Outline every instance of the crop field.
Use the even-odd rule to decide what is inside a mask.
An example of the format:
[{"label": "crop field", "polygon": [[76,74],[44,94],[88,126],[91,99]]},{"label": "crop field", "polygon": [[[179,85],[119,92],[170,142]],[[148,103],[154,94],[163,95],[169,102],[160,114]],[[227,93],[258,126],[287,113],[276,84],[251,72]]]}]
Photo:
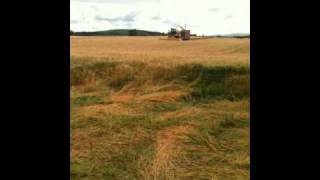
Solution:
[{"label": "crop field", "polygon": [[183,180],[194,179],[250,179],[250,114],[250,74],[250,39],[217,38],[185,41],[161,40],[161,37],[73,37],[71,39],[71,100],[71,179],[161,180],[179,179]]}]

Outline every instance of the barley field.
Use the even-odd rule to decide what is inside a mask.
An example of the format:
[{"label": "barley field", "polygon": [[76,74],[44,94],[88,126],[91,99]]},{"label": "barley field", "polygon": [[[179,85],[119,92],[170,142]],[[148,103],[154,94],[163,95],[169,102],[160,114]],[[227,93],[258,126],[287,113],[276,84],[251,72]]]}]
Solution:
[{"label": "barley field", "polygon": [[249,111],[250,107],[250,68],[250,39],[230,39],[216,38],[185,41],[163,40],[159,37],[71,37],[71,67],[70,71],[71,81],[71,179],[162,180],[187,179],[250,179],[250,143],[249,139],[250,119]]},{"label": "barley field", "polygon": [[197,40],[184,41],[170,40],[160,40],[164,37],[130,37],[126,36],[122,37],[80,37],[71,37],[71,55],[75,57],[102,58],[108,58],[117,61],[137,61],[149,63],[172,64],[177,64],[196,63],[206,65],[222,66],[235,65],[249,65],[249,39],[224,39],[220,38]]}]

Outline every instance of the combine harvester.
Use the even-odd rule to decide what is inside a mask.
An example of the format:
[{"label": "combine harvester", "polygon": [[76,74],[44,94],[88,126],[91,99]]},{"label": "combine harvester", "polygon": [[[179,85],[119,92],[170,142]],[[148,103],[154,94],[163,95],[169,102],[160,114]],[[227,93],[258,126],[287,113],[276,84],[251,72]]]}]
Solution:
[{"label": "combine harvester", "polygon": [[[164,39],[160,39],[163,40],[179,40],[183,41],[188,40],[197,40],[213,38],[213,37],[208,36],[196,37],[198,35],[194,34],[191,34],[191,31],[186,29],[186,25],[185,28],[179,25],[176,25],[177,28],[171,28],[168,32],[168,38]],[[180,28],[180,30],[177,29]],[[193,38],[190,37],[192,36]]]},{"label": "combine harvester", "polygon": [[190,36],[191,36],[190,30],[188,30],[179,25],[176,25],[182,30],[177,30],[177,28],[171,28],[168,33],[168,38],[171,39],[189,40],[190,40]]}]

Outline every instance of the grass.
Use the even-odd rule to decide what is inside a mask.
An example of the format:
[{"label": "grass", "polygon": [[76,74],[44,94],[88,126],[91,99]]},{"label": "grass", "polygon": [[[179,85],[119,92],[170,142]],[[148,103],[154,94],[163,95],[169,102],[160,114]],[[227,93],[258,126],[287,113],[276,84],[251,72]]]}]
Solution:
[{"label": "grass", "polygon": [[75,98],[72,103],[76,106],[81,106],[86,105],[97,104],[104,103],[103,99],[101,97],[95,96],[81,96],[76,98]]},{"label": "grass", "polygon": [[[176,44],[180,42],[163,41],[159,42],[153,37],[128,38],[124,37],[92,38],[81,37],[72,40],[71,53],[71,117],[71,179],[210,179],[249,179],[250,158],[249,153],[249,103],[250,93],[249,85],[250,81],[248,63],[240,59],[246,57],[248,61],[247,40],[224,40],[218,39],[216,43],[213,39],[193,41],[192,45],[186,44]],[[195,52],[186,55],[186,62],[182,63],[179,57],[188,52],[192,46],[196,51],[206,52],[210,58],[205,61],[197,61],[196,55],[200,58],[205,57]],[[217,58],[217,54],[225,59],[237,57],[239,60],[224,63],[211,60]],[[174,57],[171,51],[163,46],[173,47],[175,43],[177,53]],[[144,50],[139,48],[152,44],[153,50],[146,46]],[[157,61],[158,57],[163,57],[164,61]],[[105,51],[98,48],[109,46]],[[148,54],[148,58],[144,59],[143,53]],[[165,52],[162,56],[154,52]],[[119,51],[125,53],[117,57]],[[88,56],[82,56],[86,50]],[[172,62],[167,61],[166,58],[171,58]],[[124,41],[133,46],[127,46]],[[101,45],[89,45],[91,43]],[[93,54],[91,50],[96,49]]]}]

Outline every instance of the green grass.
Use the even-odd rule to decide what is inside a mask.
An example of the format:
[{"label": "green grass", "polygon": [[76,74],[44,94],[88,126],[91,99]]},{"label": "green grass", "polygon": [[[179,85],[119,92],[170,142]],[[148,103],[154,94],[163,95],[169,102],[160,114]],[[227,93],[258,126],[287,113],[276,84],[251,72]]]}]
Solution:
[{"label": "green grass", "polygon": [[101,80],[105,81],[105,85],[114,89],[119,90],[130,83],[138,86],[145,82],[148,82],[159,85],[174,82],[183,86],[188,86],[191,82],[192,92],[191,94],[193,98],[208,99],[214,98],[234,100],[249,97],[249,86],[250,82],[249,75],[249,68],[240,66],[216,67],[208,67],[198,64],[192,64],[182,65],[170,68],[166,67],[155,67],[146,65],[146,64],[134,62],[128,63],[118,63],[107,61],[92,63],[88,63],[88,61],[82,59],[80,60],[72,60],[77,62],[71,67],[71,85],[80,85],[92,81],[97,81]]},{"label": "green grass", "polygon": [[76,98],[75,97],[72,101],[72,104],[75,106],[80,106],[89,105],[96,104],[100,104],[104,103],[104,101],[101,97],[95,96],[81,96]]}]

